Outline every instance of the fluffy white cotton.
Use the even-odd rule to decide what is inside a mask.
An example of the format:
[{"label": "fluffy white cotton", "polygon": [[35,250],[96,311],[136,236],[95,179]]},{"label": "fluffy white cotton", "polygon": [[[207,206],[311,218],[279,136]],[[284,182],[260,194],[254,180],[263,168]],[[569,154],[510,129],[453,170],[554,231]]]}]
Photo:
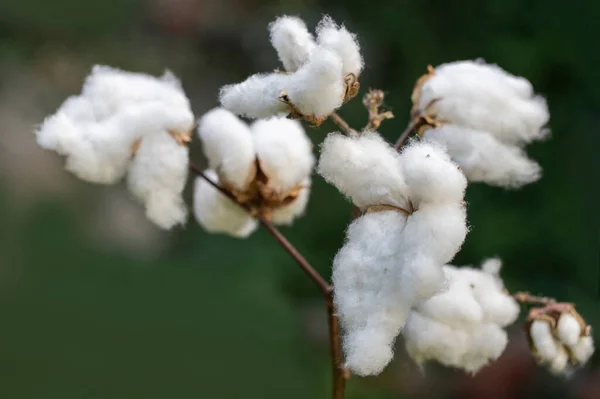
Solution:
[{"label": "fluffy white cotton", "polygon": [[351,222],[346,234],[346,243],[337,254],[333,263],[333,280],[336,308],[345,333],[343,343],[347,367],[356,374],[362,375],[379,374],[392,358],[392,345],[397,335],[404,324],[410,310],[411,303],[405,300],[400,289],[402,268],[398,261],[398,253],[397,242],[401,237],[407,215],[393,210],[374,213],[368,213]]},{"label": "fluffy white cotton", "polygon": [[400,166],[400,156],[379,134],[367,131],[357,137],[349,137],[336,132],[328,135],[321,145],[321,154],[317,168],[317,172],[327,181],[334,185],[358,207],[363,208],[371,205],[384,204],[396,206],[406,209],[410,208],[408,200],[407,188]]},{"label": "fluffy white cotton", "polygon": [[418,103],[414,105],[414,110],[423,112],[434,99],[438,99],[427,112],[440,121],[489,132],[502,142],[514,145],[519,145],[546,137],[547,131],[544,127],[550,118],[545,98],[528,93],[529,87],[522,79],[510,76],[505,71],[501,72],[499,66],[490,66],[482,62],[474,63],[470,61],[458,61],[438,66],[433,74],[421,87]]},{"label": "fluffy white cotton", "polygon": [[274,190],[284,192],[289,190],[296,186],[311,173],[315,160],[312,150],[312,143],[306,134],[300,122],[283,118],[272,118],[256,121],[251,125],[252,135],[254,146],[261,170],[269,178],[269,184]]},{"label": "fluffy white cotton", "polygon": [[127,178],[129,190],[145,205],[147,217],[159,226],[165,229],[169,229],[178,224],[184,224],[187,218],[187,208],[181,196],[187,179],[189,158],[188,153],[188,148],[177,143],[167,131],[159,131],[143,139],[129,169]]},{"label": "fluffy white cotton", "polygon": [[279,99],[290,81],[290,75],[279,73],[272,73],[268,74],[256,74],[251,76],[241,83],[223,86],[220,90],[219,98],[222,106],[228,110],[238,115],[250,118],[266,118],[279,115],[287,115],[290,111],[289,107]]},{"label": "fluffy white cotton", "polygon": [[276,49],[278,56],[286,71],[290,72],[294,72],[303,64],[309,60],[316,46],[313,36],[308,30],[304,21],[297,17],[289,16],[277,17],[275,21],[269,24],[270,37],[272,45]]},{"label": "fluffy white cotton", "polygon": [[443,269],[448,280],[448,289],[432,297],[412,311],[403,332],[408,354],[420,365],[431,359],[450,367],[460,368],[470,373],[475,373],[491,361],[497,359],[503,352],[508,340],[503,327],[515,321],[518,315],[518,307],[515,301],[503,291],[504,287],[497,274],[499,267],[491,275],[484,262],[481,270],[470,268],[446,266]]},{"label": "fluffy white cotton", "polygon": [[[194,193],[194,214],[199,224],[207,231],[213,233],[226,233],[235,237],[242,238],[248,237],[258,226],[258,222],[253,218],[243,209],[202,178],[198,177],[195,182]],[[207,170],[203,173],[212,181],[218,184],[218,178],[216,174],[213,170]]]},{"label": "fluffy white cotton", "polygon": [[362,56],[360,52],[360,47],[356,35],[351,33],[343,26],[339,27],[329,16],[324,16],[317,28],[317,42],[319,46],[331,50],[341,58],[343,65],[342,73],[345,75],[351,73],[358,77],[363,69],[364,64]]},{"label": "fluffy white cotton", "polygon": [[563,344],[571,346],[574,345],[578,342],[581,334],[581,327],[578,320],[572,315],[568,313],[564,313],[559,317],[556,328],[558,337]]},{"label": "fluffy white cotton", "polygon": [[310,194],[311,182],[311,178],[307,178],[301,182],[301,188],[296,198],[292,202],[288,204],[273,210],[271,216],[271,221],[277,225],[291,225],[295,219],[303,215],[308,204]]},{"label": "fluffy white cotton", "polygon": [[559,351],[559,345],[553,337],[551,327],[547,321],[541,320],[536,320],[531,324],[529,332],[532,342],[536,351],[536,355],[545,361],[551,362],[557,355]]},{"label": "fluffy white cotton", "polygon": [[534,161],[528,158],[524,150],[518,147],[506,144],[500,141],[488,132],[450,124],[445,124],[440,127],[426,130],[423,135],[424,140],[443,144],[452,158],[460,167],[470,182],[483,182],[495,186],[517,188],[537,180],[541,177],[541,167]]},{"label": "fluffy white cotton", "polygon": [[593,354],[595,350],[594,344],[592,336],[583,336],[575,344],[570,347],[571,352],[576,361],[583,365],[590,359]]},{"label": "fluffy white cotton", "polygon": [[211,169],[218,170],[220,178],[236,189],[242,191],[246,189],[255,176],[256,172],[255,160],[256,156],[252,135],[249,127],[235,115],[222,108],[215,108],[204,114],[198,123],[198,134],[202,142],[204,153]]}]

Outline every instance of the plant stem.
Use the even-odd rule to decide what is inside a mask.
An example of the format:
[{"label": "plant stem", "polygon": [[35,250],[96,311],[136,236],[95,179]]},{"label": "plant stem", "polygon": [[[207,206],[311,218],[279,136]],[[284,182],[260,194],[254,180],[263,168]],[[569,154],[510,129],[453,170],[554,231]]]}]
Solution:
[{"label": "plant stem", "polygon": [[331,118],[343,131],[343,132],[349,136],[358,136],[359,132],[354,129],[350,127],[348,123],[336,113],[334,112],[335,113],[331,114]]},{"label": "plant stem", "polygon": [[408,139],[411,133],[415,131],[419,124],[419,119],[415,120],[412,120],[407,127],[403,132],[395,143],[393,147],[395,148],[393,149],[399,150],[404,144]]},{"label": "plant stem", "polygon": [[556,304],[558,302],[554,299],[549,297],[544,297],[536,296],[532,295],[527,292],[519,292],[512,295],[514,299],[521,303],[527,304],[546,305]]}]

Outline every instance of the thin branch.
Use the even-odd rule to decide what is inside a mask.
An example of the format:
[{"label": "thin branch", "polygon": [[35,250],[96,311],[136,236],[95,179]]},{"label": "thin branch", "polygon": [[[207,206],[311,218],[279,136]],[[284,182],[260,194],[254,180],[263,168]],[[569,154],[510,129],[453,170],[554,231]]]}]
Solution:
[{"label": "thin branch", "polygon": [[370,89],[368,93],[363,97],[363,104],[368,112],[368,123],[365,128],[367,130],[377,130],[380,126],[383,120],[395,118],[391,111],[380,112],[380,108],[382,107],[384,99],[384,91],[375,89],[377,90]]},{"label": "thin branch", "polygon": [[334,112],[330,116],[333,121],[342,129],[344,133],[350,136],[358,136],[359,132],[354,129],[350,127],[348,123],[336,113]]},{"label": "thin branch", "polygon": [[[343,399],[345,390],[345,381],[349,373],[343,366],[343,359],[341,346],[339,320],[335,313],[335,308],[333,298],[333,288],[310,264],[276,227],[268,220],[259,214],[257,218],[265,229],[266,229],[296,262],[300,267],[318,287],[325,297],[327,308],[331,356],[333,375],[333,399]],[[238,201],[230,192],[213,181],[209,179],[201,168],[192,162],[189,162],[189,170],[202,178],[238,205],[248,211],[250,210]]]},{"label": "thin branch", "polygon": [[415,132],[420,124],[420,119],[413,119],[406,128],[395,143],[393,147],[395,148],[393,149],[399,150],[404,144],[412,133]]},{"label": "thin branch", "polygon": [[557,302],[554,298],[546,297],[535,296],[530,294],[526,292],[519,292],[512,295],[513,298],[519,302],[524,304],[547,305],[557,304]]}]

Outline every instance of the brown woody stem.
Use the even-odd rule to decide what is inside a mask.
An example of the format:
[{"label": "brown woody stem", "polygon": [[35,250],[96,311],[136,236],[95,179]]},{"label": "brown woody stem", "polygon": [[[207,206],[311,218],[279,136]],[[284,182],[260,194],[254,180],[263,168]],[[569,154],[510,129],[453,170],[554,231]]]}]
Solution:
[{"label": "brown woody stem", "polygon": [[395,143],[393,147],[395,148],[393,149],[399,150],[404,144],[408,139],[411,134],[416,131],[420,123],[420,119],[415,119],[417,120],[412,120],[407,127],[403,132]]},{"label": "brown woody stem", "polygon": [[359,132],[354,129],[350,127],[348,123],[336,113],[334,112],[330,116],[333,121],[343,130],[343,132],[349,136],[358,136]]},{"label": "brown woody stem", "polygon": [[519,302],[524,304],[543,305],[550,305],[558,303],[554,298],[535,296],[525,292],[519,292],[512,295],[513,298]]},{"label": "brown woody stem", "polygon": [[[276,227],[268,220],[260,215],[256,216],[264,228],[265,228],[296,262],[300,267],[318,287],[326,300],[329,330],[330,350],[333,369],[333,399],[343,399],[345,390],[345,383],[347,371],[343,366],[343,360],[341,346],[339,320],[335,313],[335,308],[333,298],[333,288],[310,264]],[[248,211],[249,209],[238,201],[230,192],[208,178],[202,169],[190,161],[189,167],[190,171],[202,178],[238,205]]]}]

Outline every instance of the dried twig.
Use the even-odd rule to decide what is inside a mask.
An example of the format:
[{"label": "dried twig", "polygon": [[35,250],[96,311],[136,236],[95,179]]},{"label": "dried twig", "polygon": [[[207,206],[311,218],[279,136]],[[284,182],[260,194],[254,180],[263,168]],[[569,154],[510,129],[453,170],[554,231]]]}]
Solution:
[{"label": "dried twig", "polygon": [[365,129],[370,130],[377,130],[380,126],[383,120],[394,118],[394,114],[390,111],[380,112],[380,109],[383,104],[384,96],[384,92],[380,90],[375,90],[371,89],[363,98],[363,104],[367,109],[369,114],[368,119],[369,121],[365,128]]},{"label": "dried twig", "polygon": [[330,115],[330,116],[333,121],[341,128],[343,132],[349,136],[356,136],[360,135],[360,133],[354,129],[350,127],[348,123],[336,113],[335,112]]},{"label": "dried twig", "polygon": [[545,305],[549,305],[557,303],[555,299],[548,297],[544,297],[536,296],[532,295],[527,292],[518,292],[514,294],[513,293],[512,297],[519,302],[525,304]]},{"label": "dried twig", "polygon": [[[335,313],[333,297],[333,287],[325,280],[273,224],[262,215],[256,215],[262,226],[263,226],[289,254],[322,292],[327,304],[330,346],[333,369],[333,399],[343,399],[345,390],[345,381],[349,372],[343,366],[343,360],[341,346],[339,321]],[[190,162],[189,167],[190,171],[202,178],[218,190],[235,203],[247,211],[251,211],[248,207],[238,201],[233,194],[208,178],[202,169],[192,162]]]}]

